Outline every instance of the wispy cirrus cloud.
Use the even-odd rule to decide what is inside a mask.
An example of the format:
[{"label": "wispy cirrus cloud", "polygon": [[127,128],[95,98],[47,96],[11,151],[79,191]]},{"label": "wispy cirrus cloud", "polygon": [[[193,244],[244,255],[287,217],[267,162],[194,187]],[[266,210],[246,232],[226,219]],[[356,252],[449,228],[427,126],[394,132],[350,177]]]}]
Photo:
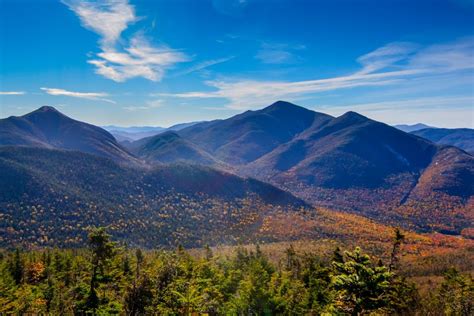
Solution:
[{"label": "wispy cirrus cloud", "polygon": [[126,106],[122,108],[126,110],[134,112],[132,111],[148,110],[163,107],[165,104],[163,100],[157,99],[147,101],[145,105],[133,106]]},{"label": "wispy cirrus cloud", "polygon": [[236,80],[229,79],[225,80],[214,80],[205,82],[213,91],[198,91],[170,94],[162,94],[163,96],[181,98],[221,98],[225,100],[228,108],[239,109],[246,109],[260,107],[280,99],[295,99],[327,91],[359,87],[382,86],[387,86],[408,81],[412,79],[429,78],[441,74],[474,70],[473,56],[474,52],[474,37],[462,39],[451,43],[433,45],[425,47],[412,43],[391,43],[374,51],[362,56],[357,59],[361,65],[361,69],[348,75],[330,78],[290,82],[282,81]]},{"label": "wispy cirrus cloud", "polygon": [[395,82],[398,80],[390,78],[392,76],[381,76],[373,74],[369,77],[365,76],[351,76],[326,79],[291,82],[261,81],[252,80],[232,81],[206,81],[207,85],[216,89],[216,91],[206,92],[191,92],[172,94],[161,94],[162,96],[184,98],[220,98],[227,99],[229,103],[228,107],[234,109],[247,109],[269,104],[279,99],[293,98],[307,94],[345,88],[351,88],[363,86],[376,86],[387,85]]},{"label": "wispy cirrus cloud", "polygon": [[212,0],[212,4],[215,10],[220,13],[223,14],[231,16],[240,16],[243,12],[248,4],[249,0]]},{"label": "wispy cirrus cloud", "polygon": [[93,100],[102,101],[115,104],[116,102],[112,100],[105,98],[105,97],[109,96],[109,94],[101,92],[78,92],[55,88],[50,88],[42,87],[41,90],[50,95],[57,96],[66,96],[70,97],[86,99]]},{"label": "wispy cirrus cloud", "polygon": [[295,51],[304,49],[305,47],[302,45],[295,45],[293,46],[285,44],[266,43],[262,43],[261,47],[255,56],[255,58],[266,64],[284,64],[297,62],[300,58],[295,54]]},{"label": "wispy cirrus cloud", "polygon": [[321,105],[317,106],[317,110],[327,110],[328,112],[341,114],[350,109],[356,111],[367,111],[374,112],[390,110],[398,110],[402,108],[415,109],[422,109],[438,107],[444,108],[454,105],[459,108],[473,108],[473,99],[469,96],[442,96],[440,97],[423,97],[376,102],[336,105]]},{"label": "wispy cirrus cloud", "polygon": [[0,95],[23,95],[27,93],[23,91],[0,91]]},{"label": "wispy cirrus cloud", "polygon": [[415,53],[418,47],[416,44],[407,42],[393,42],[395,43],[390,43],[358,58],[357,61],[364,67],[356,73],[361,74],[365,74],[374,72],[379,70],[384,69],[390,66],[394,67],[401,66],[396,64],[407,60],[411,55]]},{"label": "wispy cirrus cloud", "polygon": [[188,61],[188,57],[183,53],[163,45],[157,46],[153,45],[142,33],[138,32],[129,39],[122,38],[122,33],[127,29],[129,25],[139,20],[135,13],[134,7],[126,0],[79,1],[75,0],[62,0],[80,19],[82,25],[100,36],[99,44],[101,52],[87,62],[96,67],[96,73],[117,82],[123,82],[131,78],[142,77],[154,81],[160,81],[168,68],[180,62]]},{"label": "wispy cirrus cloud", "polygon": [[234,56],[228,56],[230,57],[226,57],[217,59],[208,60],[201,62],[198,63],[182,71],[177,72],[174,76],[179,76],[184,75],[211,67],[218,64],[224,63],[236,57]]},{"label": "wispy cirrus cloud", "polygon": [[464,70],[474,70],[474,37],[469,37],[455,42],[432,45],[421,50],[409,60],[409,67],[423,69],[426,71],[437,72],[443,73],[444,72],[450,72]]},{"label": "wispy cirrus cloud", "polygon": [[[449,95],[447,96],[429,97],[407,98],[387,101],[363,103],[352,103],[340,105],[320,105],[313,108],[318,111],[323,111],[329,114],[337,116],[342,114],[349,110],[356,111],[377,120],[383,121],[390,124],[395,124],[403,122],[412,124],[420,122],[429,123],[438,127],[451,127],[468,126],[474,129],[474,105],[472,96],[459,95]],[[450,125],[445,122],[456,122],[457,125]],[[444,123],[448,125],[439,125]],[[449,111],[445,110],[449,107]]]}]

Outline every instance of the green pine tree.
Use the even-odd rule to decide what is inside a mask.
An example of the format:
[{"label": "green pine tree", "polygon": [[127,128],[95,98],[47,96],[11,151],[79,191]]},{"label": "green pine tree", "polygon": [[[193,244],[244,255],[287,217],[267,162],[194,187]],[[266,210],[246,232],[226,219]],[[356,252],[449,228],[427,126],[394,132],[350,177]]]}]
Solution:
[{"label": "green pine tree", "polygon": [[371,261],[369,256],[362,253],[358,247],[352,252],[345,252],[347,260],[343,263],[333,261],[334,270],[333,281],[334,288],[338,291],[336,306],[343,312],[349,313],[351,315],[360,315],[372,311],[380,310],[388,306],[388,297],[390,286],[390,279],[392,275],[385,266],[374,266]]}]

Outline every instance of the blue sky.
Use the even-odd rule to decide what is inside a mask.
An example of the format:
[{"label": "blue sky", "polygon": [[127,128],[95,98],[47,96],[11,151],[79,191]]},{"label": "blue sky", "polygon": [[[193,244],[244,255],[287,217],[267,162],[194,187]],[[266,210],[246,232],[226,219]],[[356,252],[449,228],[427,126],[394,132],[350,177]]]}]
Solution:
[{"label": "blue sky", "polygon": [[100,125],[152,125],[167,126],[180,122],[225,118],[250,109],[258,109],[282,99],[319,111],[335,115],[351,110],[390,124],[422,122],[441,127],[474,127],[474,0],[420,1],[377,1],[335,0],[331,1],[267,0],[170,0],[163,1],[121,0],[87,1],[63,0],[0,0],[0,116],[21,115],[43,105],[50,105],[75,118]]}]

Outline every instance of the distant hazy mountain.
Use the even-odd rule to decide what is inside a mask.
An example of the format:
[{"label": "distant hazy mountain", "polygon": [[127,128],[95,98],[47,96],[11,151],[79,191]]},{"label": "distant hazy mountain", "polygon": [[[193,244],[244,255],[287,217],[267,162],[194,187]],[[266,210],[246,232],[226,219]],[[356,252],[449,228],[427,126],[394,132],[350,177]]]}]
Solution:
[{"label": "distant hazy mountain", "polygon": [[195,122],[182,123],[176,124],[171,126],[165,129],[168,131],[178,131],[191,126],[195,125],[199,123],[203,123],[205,121],[193,121]]},{"label": "distant hazy mountain", "polygon": [[153,136],[165,131],[165,129],[161,130],[159,130],[143,132],[132,132],[132,133],[121,131],[111,130],[110,132],[120,143],[128,141],[128,142],[132,142],[140,139]]},{"label": "distant hazy mountain", "polygon": [[166,129],[161,127],[141,126],[125,127],[111,125],[107,126],[101,126],[111,133],[117,140],[117,141],[122,142],[127,141],[132,142],[139,139],[152,136],[157,134]]},{"label": "distant hazy mountain", "polygon": [[214,155],[218,159],[228,163],[238,165],[248,163],[271,151],[279,145],[289,141],[296,135],[316,123],[322,123],[331,119],[331,116],[314,112],[287,102],[279,101],[264,109],[257,111],[249,111],[225,120],[219,120],[201,123],[181,130],[179,134]]},{"label": "distant hazy mountain", "polygon": [[305,203],[288,193],[260,181],[242,178],[205,167],[181,165],[160,166],[152,169],[130,168],[101,157],[78,152],[40,148],[3,146],[0,150],[0,206],[2,222],[0,226],[0,247],[16,245],[73,246],[84,244],[88,226],[109,226],[117,238],[133,246],[150,247],[183,245],[187,247],[203,246],[207,244],[246,242],[258,240],[274,240],[261,230],[265,218],[279,214],[298,214],[310,219],[310,210]]},{"label": "distant hazy mountain", "polygon": [[121,146],[110,133],[103,129],[96,126],[92,125],[69,118],[52,107],[44,106],[35,111],[19,117],[11,117],[0,120],[0,145],[17,145],[76,150],[94,154],[113,159],[117,161],[133,161],[137,160]]},{"label": "distant hazy mountain", "polygon": [[409,125],[405,124],[395,125],[393,126],[403,131],[408,133],[419,130],[427,128],[435,128],[421,123],[416,123],[418,124]]},{"label": "distant hazy mountain", "polygon": [[119,142],[126,142],[124,141],[132,142],[144,138],[153,136],[166,131],[178,131],[187,127],[188,127],[201,122],[190,122],[188,123],[182,123],[171,126],[168,128],[147,126],[143,126],[123,127],[111,125],[107,126],[103,126],[103,128],[110,132]]},{"label": "distant hazy mountain", "polygon": [[425,138],[431,141],[439,144],[450,145],[458,147],[474,155],[474,129],[464,128],[451,129],[443,128],[427,128],[425,129],[419,130],[412,132],[412,134]]},{"label": "distant hazy mountain", "polygon": [[150,126],[138,126],[124,127],[112,125],[107,125],[109,126],[103,126],[101,127],[109,131],[116,131],[130,133],[135,133],[152,132],[164,130],[165,128],[157,126],[158,127]]}]

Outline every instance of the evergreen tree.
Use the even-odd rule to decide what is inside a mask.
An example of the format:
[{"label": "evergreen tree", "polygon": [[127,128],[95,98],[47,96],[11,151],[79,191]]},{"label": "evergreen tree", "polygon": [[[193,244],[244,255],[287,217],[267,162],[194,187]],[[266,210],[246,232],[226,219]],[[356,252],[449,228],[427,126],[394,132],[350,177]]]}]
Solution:
[{"label": "evergreen tree", "polygon": [[443,311],[447,315],[457,315],[466,316],[474,314],[474,284],[471,276],[465,276],[461,274],[455,269],[451,268],[445,273],[444,280],[440,287],[438,295],[439,309]]},{"label": "evergreen tree", "polygon": [[342,263],[344,262],[344,258],[342,253],[340,247],[336,247],[336,248],[333,253],[332,261],[338,263]]},{"label": "evergreen tree", "polygon": [[352,315],[361,315],[370,311],[380,310],[388,306],[388,297],[390,286],[390,279],[392,275],[385,266],[373,266],[368,255],[363,254],[358,246],[354,251],[345,253],[348,259],[343,263],[333,262],[334,270],[333,282],[334,288],[338,291],[336,304],[341,311],[346,312]]},{"label": "evergreen tree", "polygon": [[211,249],[209,245],[206,245],[205,248],[205,257],[207,261],[210,261],[212,259],[213,255],[212,249]]},{"label": "evergreen tree", "polygon": [[136,261],[137,262],[136,267],[136,278],[138,279],[140,275],[140,269],[142,264],[144,260],[143,252],[142,252],[140,248],[138,248],[135,253]]},{"label": "evergreen tree", "polygon": [[23,278],[24,270],[24,263],[22,258],[21,253],[19,248],[16,248],[13,257],[13,259],[10,264],[10,272],[16,284],[19,285],[21,282]]},{"label": "evergreen tree", "polygon": [[397,269],[398,267],[399,257],[399,253],[401,245],[405,237],[401,232],[399,228],[395,228],[395,234],[392,249],[389,266],[389,271],[393,271]]},{"label": "evergreen tree", "polygon": [[420,299],[418,291],[414,283],[410,282],[404,278],[398,277],[392,277],[390,288],[388,295],[388,310],[391,315],[415,315],[417,310],[420,308]]},{"label": "evergreen tree", "polygon": [[141,315],[145,314],[147,307],[151,305],[153,297],[152,284],[148,276],[144,276],[139,280],[127,289],[125,296],[125,310],[127,315]]},{"label": "evergreen tree", "polygon": [[236,294],[232,298],[227,307],[227,309],[240,315],[271,315],[271,307],[270,296],[268,290],[268,285],[270,278],[268,271],[265,268],[261,261],[254,258],[250,262],[244,279],[240,281]]},{"label": "evergreen tree", "polygon": [[123,259],[123,263],[122,268],[124,275],[130,275],[132,271],[131,265],[130,263],[130,259],[128,255],[129,254],[126,254]]},{"label": "evergreen tree", "polygon": [[110,240],[110,235],[106,234],[105,228],[101,227],[102,228],[96,228],[91,231],[88,236],[88,244],[91,255],[92,273],[89,290],[89,294],[86,301],[86,307],[94,313],[99,306],[100,301],[97,292],[97,288],[99,280],[98,275],[104,273],[104,269],[109,259],[113,258],[116,254],[115,243]]},{"label": "evergreen tree", "polygon": [[299,278],[300,271],[301,265],[300,267],[300,262],[296,253],[296,252],[291,244],[290,245],[286,250],[285,252],[286,256],[285,269],[290,272],[293,278]]},{"label": "evergreen tree", "polygon": [[331,269],[323,265],[318,257],[314,255],[307,255],[303,261],[302,280],[309,292],[309,308],[312,313],[317,314],[322,314],[331,304],[333,300],[334,292],[331,285]]},{"label": "evergreen tree", "polygon": [[303,282],[294,278],[291,273],[285,271],[275,274],[270,282],[270,294],[272,298],[273,313],[280,315],[303,315],[308,311],[309,297],[308,291]]}]

